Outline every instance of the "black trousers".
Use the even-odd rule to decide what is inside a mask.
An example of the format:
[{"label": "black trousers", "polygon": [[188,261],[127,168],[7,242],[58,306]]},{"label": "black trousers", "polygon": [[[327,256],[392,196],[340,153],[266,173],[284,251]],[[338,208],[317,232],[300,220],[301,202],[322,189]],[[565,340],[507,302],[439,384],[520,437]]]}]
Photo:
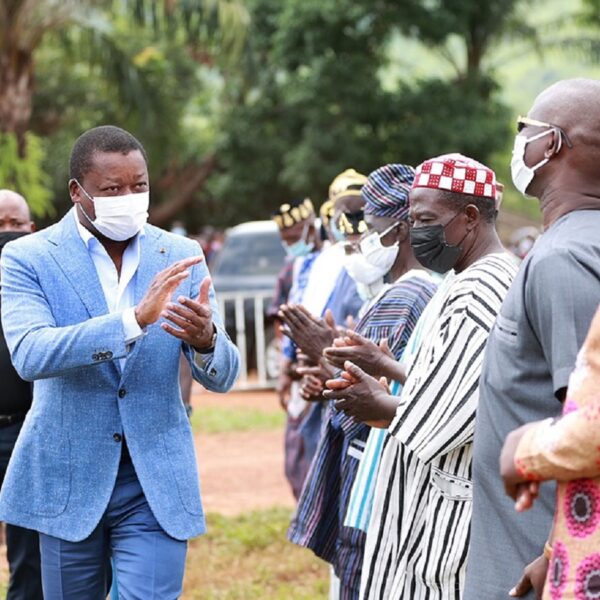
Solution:
[{"label": "black trousers", "polygon": [[[7,556],[9,565],[10,579],[6,600],[43,600],[41,577],[39,541],[38,532],[8,524],[6,524],[6,533]],[[0,428],[0,485],[3,481],[10,457],[21,428],[23,422],[19,422]]]}]

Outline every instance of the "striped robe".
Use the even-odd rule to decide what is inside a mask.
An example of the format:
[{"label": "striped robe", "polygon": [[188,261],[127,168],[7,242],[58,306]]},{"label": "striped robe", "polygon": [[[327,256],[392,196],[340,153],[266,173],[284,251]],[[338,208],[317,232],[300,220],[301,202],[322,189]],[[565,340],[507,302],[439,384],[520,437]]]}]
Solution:
[{"label": "striped robe", "polygon": [[471,512],[471,463],[475,416],[478,399],[478,383],[487,337],[517,269],[515,259],[506,253],[486,255],[458,275],[447,290],[438,318],[418,351],[403,389],[396,417],[388,431],[379,469],[372,516],[368,530],[361,582],[361,599],[435,600],[459,600],[465,577]]},{"label": "striped robe", "polygon": [[[318,556],[333,565],[336,576],[340,578],[339,600],[357,600],[360,589],[360,576],[363,554],[365,533],[359,530],[342,527],[354,478],[370,427],[347,416],[344,412],[335,410],[331,402],[324,416],[321,437],[294,516],[288,532],[288,538],[295,544],[309,548]],[[356,331],[376,342],[386,338],[391,351],[397,359],[401,356],[404,348],[423,310],[435,292],[435,285],[429,275],[421,270],[412,270],[400,278],[376,299],[357,325]]]}]

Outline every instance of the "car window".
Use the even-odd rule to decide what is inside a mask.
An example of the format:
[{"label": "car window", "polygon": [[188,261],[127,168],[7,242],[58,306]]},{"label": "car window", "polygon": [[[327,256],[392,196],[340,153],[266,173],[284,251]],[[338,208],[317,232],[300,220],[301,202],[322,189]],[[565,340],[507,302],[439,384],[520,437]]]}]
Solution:
[{"label": "car window", "polygon": [[283,265],[285,252],[282,246],[278,232],[265,232],[263,233],[233,235],[227,238],[217,258],[213,273],[217,275],[237,275],[252,276],[277,275]]}]

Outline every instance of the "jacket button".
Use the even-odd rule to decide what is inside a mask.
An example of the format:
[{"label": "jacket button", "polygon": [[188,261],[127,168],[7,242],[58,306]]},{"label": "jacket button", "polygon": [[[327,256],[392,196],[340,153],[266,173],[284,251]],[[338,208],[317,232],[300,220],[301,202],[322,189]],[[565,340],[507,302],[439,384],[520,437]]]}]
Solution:
[{"label": "jacket button", "polygon": [[107,351],[104,356],[105,358],[105,359],[109,360],[113,357],[113,353],[111,351]]},{"label": "jacket button", "polygon": [[114,441],[118,443],[119,442],[121,442],[122,438],[121,434],[117,433],[116,432],[113,436]]},{"label": "jacket button", "polygon": [[127,392],[126,391],[124,388],[120,388],[118,392],[118,397],[120,398],[124,398]]},{"label": "jacket button", "polygon": [[92,356],[92,360],[94,361],[98,361],[99,359],[99,355],[96,353],[95,352]]}]

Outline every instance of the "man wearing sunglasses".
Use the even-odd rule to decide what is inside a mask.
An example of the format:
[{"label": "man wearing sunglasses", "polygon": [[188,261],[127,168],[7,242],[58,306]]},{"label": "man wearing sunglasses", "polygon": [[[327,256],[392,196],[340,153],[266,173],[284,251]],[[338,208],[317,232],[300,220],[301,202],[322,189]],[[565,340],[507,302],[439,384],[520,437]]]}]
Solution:
[{"label": "man wearing sunglasses", "polygon": [[[536,99],[527,117],[519,119],[511,166],[514,185],[524,194],[539,199],[545,231],[523,262],[490,335],[480,382],[480,398],[475,431],[473,470],[474,487],[473,514],[467,578],[464,600],[500,600],[510,596],[540,598],[548,563],[542,552],[552,526],[554,490],[551,485],[543,486],[533,509],[520,516],[515,510],[515,505],[505,494],[497,463],[503,443],[509,432],[528,422],[559,416],[568,380],[600,299],[600,172],[599,165],[600,82],[582,79],[560,81],[546,90]],[[520,488],[519,509],[532,502],[529,485]]]}]

